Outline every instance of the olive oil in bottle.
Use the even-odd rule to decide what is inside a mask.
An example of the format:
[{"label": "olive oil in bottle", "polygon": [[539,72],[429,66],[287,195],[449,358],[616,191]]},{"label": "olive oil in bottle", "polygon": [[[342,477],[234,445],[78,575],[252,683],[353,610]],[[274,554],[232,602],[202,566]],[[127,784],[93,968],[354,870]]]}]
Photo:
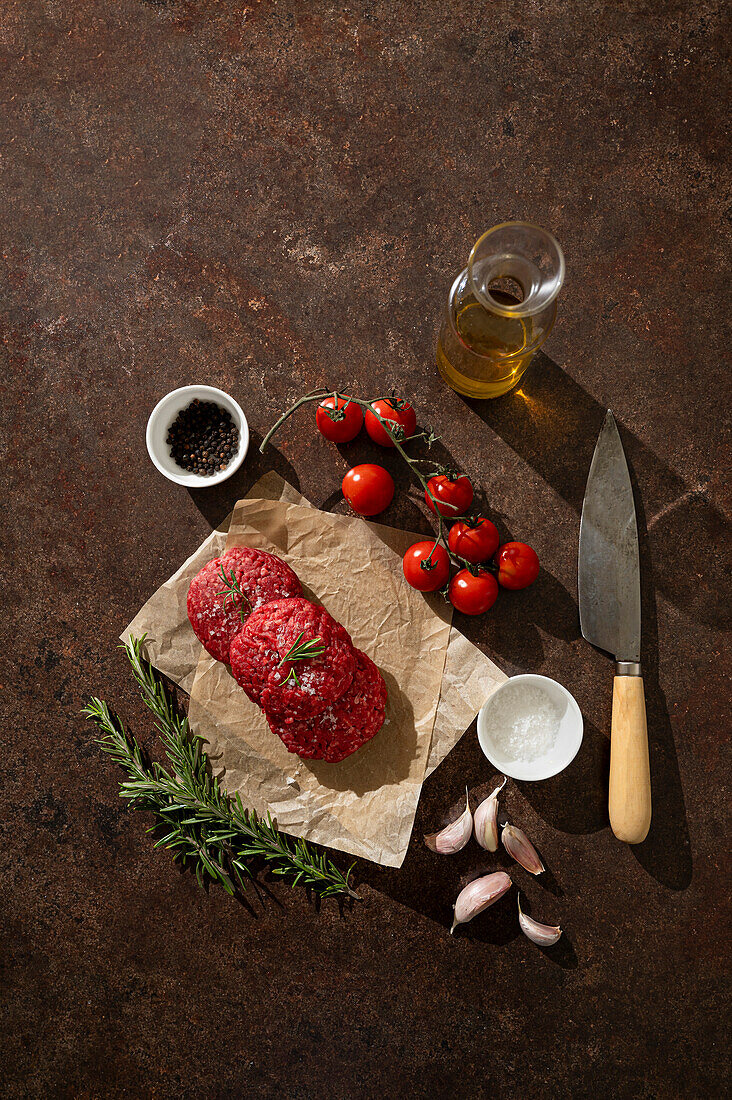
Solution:
[{"label": "olive oil in bottle", "polygon": [[473,248],[467,266],[453,282],[438,338],[437,363],[442,377],[457,392],[476,398],[497,397],[509,391],[519,382],[536,350],[541,346],[551,330],[556,314],[556,299],[563,281],[564,261],[560,247],[551,235],[537,227],[521,223],[504,223],[485,233]]}]

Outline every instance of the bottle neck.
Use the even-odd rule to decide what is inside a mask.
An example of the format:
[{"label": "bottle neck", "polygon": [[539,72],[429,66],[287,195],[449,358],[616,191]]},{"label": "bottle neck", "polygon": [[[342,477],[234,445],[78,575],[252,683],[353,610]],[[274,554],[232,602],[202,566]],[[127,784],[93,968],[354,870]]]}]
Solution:
[{"label": "bottle neck", "polygon": [[467,269],[469,286],[477,301],[486,309],[495,314],[509,318],[525,318],[544,311],[547,303],[543,300],[541,275],[538,268],[524,257],[504,254],[485,257],[470,264]]},{"label": "bottle neck", "polygon": [[505,222],[484,233],[475,243],[468,259],[467,270],[472,292],[479,303],[493,314],[515,319],[532,317],[545,313],[557,297],[564,278],[564,260],[561,248],[553,236],[538,226],[520,222]]}]

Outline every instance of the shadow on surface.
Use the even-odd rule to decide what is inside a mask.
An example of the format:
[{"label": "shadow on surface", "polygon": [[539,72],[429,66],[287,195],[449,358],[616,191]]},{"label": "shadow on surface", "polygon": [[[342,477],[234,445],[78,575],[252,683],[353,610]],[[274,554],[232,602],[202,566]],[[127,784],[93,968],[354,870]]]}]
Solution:
[{"label": "shadow on surface", "polygon": [[[721,628],[728,628],[732,620],[732,601],[729,596],[730,546],[728,522],[701,486],[689,486],[629,431],[619,426],[629,466],[643,471],[645,504],[651,515],[648,527],[656,553],[655,582],[659,590],[674,605],[693,618]],[[537,353],[518,389],[498,399],[482,401],[463,397],[466,405],[526,462],[577,512],[581,511],[588,471],[597,438],[607,410],[543,352]],[[689,569],[686,557],[679,548],[694,546],[694,569]]]},{"label": "shadow on surface", "polygon": [[[690,842],[678,764],[667,706],[658,678],[658,634],[655,590],[659,589],[670,602],[695,619],[721,627],[729,624],[729,600],[720,601],[717,592],[727,592],[724,552],[726,520],[701,491],[692,490],[631,433],[619,427],[633,483],[639,533],[642,597],[642,658],[647,708],[653,796],[653,821],[648,839],[633,852],[649,874],[673,889],[683,889],[691,880]],[[539,352],[518,390],[508,399],[485,402],[465,402],[571,505],[580,512],[592,453],[606,410],[549,358]],[[569,807],[573,818],[572,798],[561,798],[562,793],[606,790],[609,756],[598,731],[588,724],[592,753],[582,752],[565,773],[525,793],[544,816],[552,819],[560,807]],[[603,824],[595,795],[582,807],[582,816],[589,812],[597,828]],[[677,548],[686,545],[696,548],[693,571]],[[523,665],[531,655],[525,639],[514,655]],[[642,468],[644,489],[641,494],[635,471]],[[571,820],[556,824],[574,831],[578,822]],[[651,501],[654,515],[647,525],[645,511]],[[501,654],[501,637],[493,637],[491,644]]]},{"label": "shadow on surface", "polygon": [[[357,755],[338,764],[328,763],[322,760],[302,760],[303,767],[312,773],[322,785],[332,790],[353,792],[359,796],[380,788],[387,779],[391,782],[400,781],[408,775],[417,747],[417,735],[413,718],[413,709],[408,699],[398,686],[394,677],[381,668],[388,689],[387,719],[409,733],[409,740],[405,736],[398,745],[389,737],[389,728],[381,729],[373,739],[359,750]],[[367,757],[371,762],[371,766],[367,771],[364,766]]]},{"label": "shadow on surface", "polygon": [[641,606],[642,628],[641,663],[645,688],[652,796],[652,817],[649,835],[641,845],[630,846],[634,856],[649,874],[671,889],[683,890],[691,883],[692,863],[690,838],[677,755],[665,695],[659,682],[658,626],[654,580],[654,569],[643,501],[639,491],[633,466],[629,464],[636,506],[641,577]]},{"label": "shadow on surface", "polygon": [[[534,945],[550,962],[564,969],[576,969],[578,965],[578,959],[573,945],[569,939],[564,929],[561,937],[554,946],[544,948]],[[561,924],[549,908],[546,914],[532,912],[532,903],[522,889],[520,895],[522,912],[543,924],[550,924],[557,919],[557,924]]]},{"label": "shadow on surface", "polygon": [[212,528],[217,528],[232,510],[237,502],[244,497],[255,482],[264,474],[273,470],[297,489],[301,489],[298,476],[294,468],[281,452],[270,444],[264,454],[260,454],[259,448],[263,437],[251,430],[249,448],[245,461],[239,469],[226,481],[210,488],[188,489],[188,493],[196,506]]},{"label": "shadow on surface", "polygon": [[[476,773],[477,746],[474,723],[439,768],[424,784],[409,850],[401,868],[385,868],[363,862],[357,866],[356,879],[449,930],[453,918],[452,908],[459,891],[475,878],[501,870],[509,873],[514,884],[509,892],[477,917],[455,930],[454,936],[501,946],[522,936],[517,917],[517,887],[525,898],[524,885],[539,899],[543,893],[545,901],[535,903],[551,914],[556,913],[557,899],[564,897],[564,891],[553,869],[545,859],[547,871],[536,878],[519,866],[501,846],[493,853],[481,850],[472,838],[462,850],[451,855],[433,853],[424,843],[424,834],[437,832],[458,818],[465,808],[464,776]],[[511,781],[500,799],[499,820],[522,821],[520,805],[525,790]],[[470,805],[472,812],[500,781],[497,773],[470,789]],[[578,964],[571,946],[549,955],[551,961],[571,969]],[[453,801],[445,806],[446,790]]]},{"label": "shadow on surface", "polygon": [[[690,846],[678,765],[667,707],[658,679],[658,643],[654,583],[673,602],[704,622],[723,623],[729,621],[729,611],[712,594],[724,571],[721,548],[726,521],[701,492],[691,491],[631,433],[620,427],[634,486],[640,540],[643,624],[643,653],[654,803],[653,824],[647,841],[633,852],[649,874],[673,889],[683,889],[691,879]],[[547,481],[575,510],[580,511],[592,453],[606,410],[546,356],[539,353],[518,390],[499,400],[482,402],[465,399],[465,403]],[[544,659],[542,632],[570,644],[580,637],[576,600],[556,578],[543,569],[536,584],[527,590],[506,594],[500,616],[471,619],[456,614],[455,624],[472,641],[519,670],[538,668]],[[576,759],[564,773],[542,783],[525,785],[521,790],[542,817],[557,828],[580,835],[607,827],[607,782],[610,742],[592,723],[586,721],[584,742]],[[375,445],[363,433],[355,442],[337,448],[348,465],[371,461],[389,466],[398,488],[393,505],[376,522],[429,532],[431,528],[421,509],[421,492],[400,457]],[[262,456],[258,449],[261,438],[253,432],[247,464],[225,484],[212,490],[191,491],[192,498],[211,524],[219,523],[259,477],[271,468],[299,489],[297,471],[273,446]],[[691,540],[698,542],[702,561],[688,571],[673,548]],[[414,891],[414,906],[442,921],[444,905],[433,906],[420,884]],[[652,539],[645,521],[644,503],[632,469],[642,466],[645,497],[653,502]],[[446,467],[455,465],[451,453],[439,442],[421,453]],[[321,504],[328,510],[343,503],[339,486]],[[373,884],[383,890],[394,873],[377,869]],[[416,859],[423,877],[425,853],[409,851],[404,870]],[[694,574],[708,565],[707,587],[700,592]],[[409,906],[412,889],[395,889],[394,896]],[[658,534],[660,564],[651,561],[651,544]],[[505,522],[494,514],[504,538],[513,536]],[[608,665],[608,692],[613,673]]]},{"label": "shadow on surface", "polygon": [[541,817],[555,828],[571,834],[587,834],[609,827],[607,796],[610,742],[593,724],[585,720],[583,741],[577,756],[565,770],[556,776],[540,782],[518,784],[523,795]]},{"label": "shadow on surface", "polygon": [[577,602],[553,575],[542,568],[536,581],[531,587],[518,591],[501,591],[500,596],[500,613],[473,617],[456,614],[455,625],[475,644],[487,647],[491,655],[521,671],[536,671],[544,661],[543,633],[570,644],[580,636]]},{"label": "shadow on surface", "polygon": [[[684,889],[691,880],[691,851],[679,770],[667,707],[658,679],[658,638],[655,585],[677,604],[704,621],[724,622],[725,608],[714,612],[711,588],[707,599],[698,599],[689,577],[681,577],[674,546],[683,544],[680,528],[689,521],[693,533],[703,533],[704,561],[715,556],[715,542],[725,526],[721,515],[703,498],[693,492],[633,436],[621,429],[633,481],[638,520],[642,587],[643,651],[654,803],[653,825],[647,841],[632,851],[647,872],[670,889]],[[543,354],[524,381],[521,395],[491,402],[465,402],[579,512],[592,454],[606,410]],[[446,823],[435,819],[431,779],[425,783],[415,826],[414,840],[400,871],[365,867],[362,880],[449,928],[451,898],[471,877],[496,869],[499,853],[485,861],[472,845],[448,859],[429,852],[421,842],[422,834]],[[523,668],[536,667],[543,657],[540,630],[569,643],[580,637],[576,602],[555,578],[543,570],[536,585],[503,601],[501,618],[470,622],[457,615],[454,622],[471,640]],[[522,794],[551,826],[576,835],[608,828],[607,797],[610,740],[587,720],[582,748],[566,772],[542,783],[518,785]],[[514,917],[501,901],[458,933],[502,944],[519,934]],[[663,533],[659,556],[668,567],[661,577],[653,565],[643,500],[632,469],[636,463],[642,466],[650,498],[657,502],[655,528]],[[439,771],[442,789],[470,772],[471,737],[463,737]],[[556,946],[543,952],[556,964],[570,969],[578,966],[576,953],[565,934]],[[540,886],[560,896],[562,887],[548,876]],[[460,812],[458,798],[447,819],[452,820]],[[721,576],[722,564],[718,561],[711,574]],[[608,693],[611,689],[612,666],[608,661]]]}]

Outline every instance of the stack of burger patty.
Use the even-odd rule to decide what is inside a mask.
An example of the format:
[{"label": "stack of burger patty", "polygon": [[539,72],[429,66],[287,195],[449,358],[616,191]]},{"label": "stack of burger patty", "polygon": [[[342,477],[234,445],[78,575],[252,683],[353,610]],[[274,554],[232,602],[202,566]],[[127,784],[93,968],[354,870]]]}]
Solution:
[{"label": "stack of burger patty", "polygon": [[230,664],[234,678],[252,701],[261,707],[273,732],[281,739],[289,751],[304,757],[336,762],[343,760],[376,734],[384,722],[387,692],[382,676],[368,656],[354,647],[349,633],[322,608],[303,597],[299,579],[291,568],[276,555],[246,547],[232,549],[206,564],[191,582],[187,602],[188,617],[196,635],[208,652],[218,660]]}]

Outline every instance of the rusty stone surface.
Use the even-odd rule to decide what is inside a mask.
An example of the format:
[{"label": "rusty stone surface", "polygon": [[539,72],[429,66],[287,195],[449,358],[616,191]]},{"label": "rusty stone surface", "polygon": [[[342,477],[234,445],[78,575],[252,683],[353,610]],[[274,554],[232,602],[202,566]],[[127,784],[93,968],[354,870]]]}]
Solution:
[{"label": "rusty stone surface", "polygon": [[[728,90],[722,3],[559,2],[454,6],[397,0],[331,4],[290,0],[7,0],[2,15],[3,501],[2,752],[3,1094],[9,1097],[344,1096],[694,1097],[723,1095],[726,1072],[722,832],[728,819],[722,744],[727,731],[729,479],[725,161]],[[478,798],[493,780],[472,730],[425,785],[409,855],[399,872],[358,865],[359,904],[342,912],[274,882],[241,903],[201,890],[147,837],[145,816],[124,812],[113,767],[101,757],[78,710],[92,692],[110,700],[148,746],[153,736],[115,642],[121,627],[257,477],[272,464],[320,506],[343,509],[338,487],[346,466],[375,452],[362,442],[336,450],[314,435],[307,415],[290,424],[263,458],[255,446],[286,402],[326,381],[363,392],[399,388],[441,435],[447,452],[481,484],[500,531],[534,544],[544,568],[535,588],[503,597],[487,618],[459,625],[507,671],[539,671],[559,679],[576,695],[586,718],[585,745],[571,769],[549,783],[512,785],[504,806],[538,844],[552,872],[544,882],[515,873],[534,915],[566,928],[559,948],[542,954],[518,933],[513,895],[454,936],[447,935],[454,894],[476,870],[508,865],[471,847],[449,860],[426,851],[420,837],[450,819],[467,781]],[[577,522],[591,452],[607,406],[618,418],[637,490],[642,547],[645,662],[655,816],[649,841],[632,850],[613,840],[605,811],[612,665],[580,639],[576,605]],[[481,406],[447,391],[434,368],[434,337],[444,298],[474,239],[494,222],[525,217],[553,230],[566,250],[568,276],[554,333],[517,394]],[[189,494],[165,481],[148,461],[143,434],[151,406],[171,388],[196,380],[227,388],[246,409],[255,439],[245,467],[220,490]],[[415,493],[400,492],[384,521],[429,529]]]}]

